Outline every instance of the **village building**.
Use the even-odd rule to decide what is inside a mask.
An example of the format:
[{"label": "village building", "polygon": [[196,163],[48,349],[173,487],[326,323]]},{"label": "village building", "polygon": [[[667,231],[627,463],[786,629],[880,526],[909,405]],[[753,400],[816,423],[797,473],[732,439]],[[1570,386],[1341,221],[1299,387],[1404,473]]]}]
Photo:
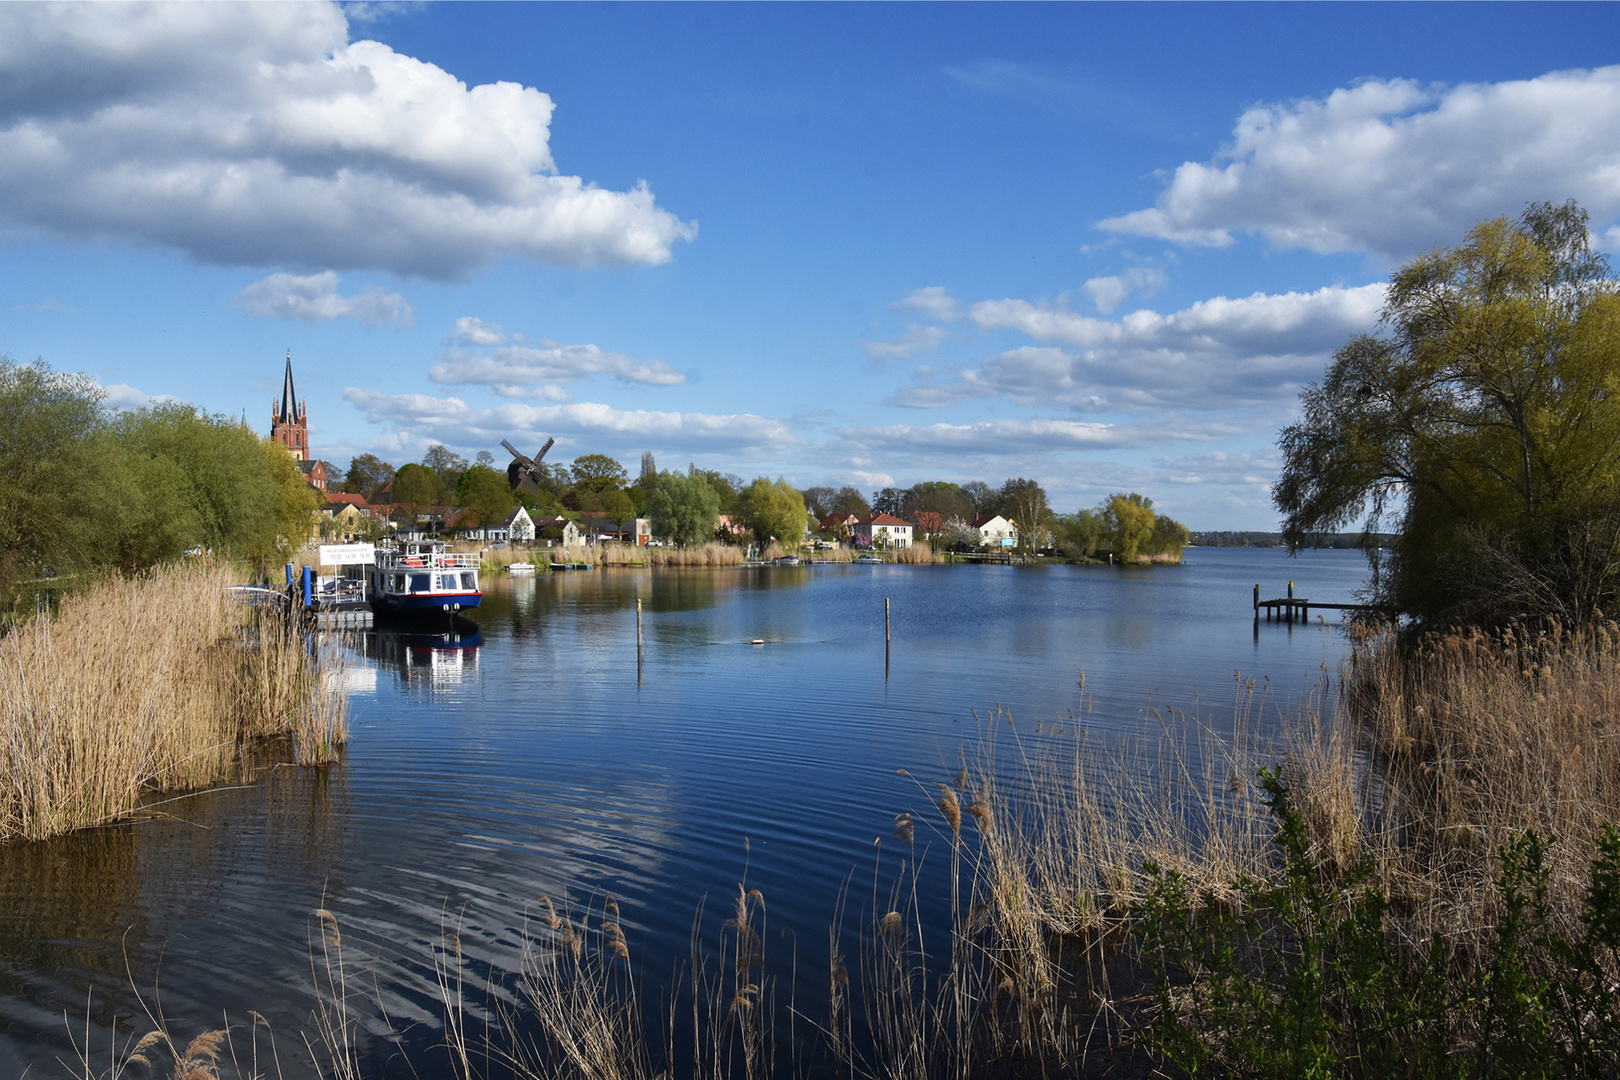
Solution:
[{"label": "village building", "polygon": [[318,459],[305,459],[297,462],[297,467],[311,487],[324,494],[328,489],[328,470],[325,462]]},{"label": "village building", "polygon": [[875,513],[856,519],[849,529],[857,544],[866,543],[879,548],[904,548],[912,546],[914,528],[912,524],[887,513]]},{"label": "village building", "polygon": [[560,546],[564,548],[584,547],[585,539],[578,525],[573,519],[560,515],[534,517],[533,524],[536,536],[544,540],[547,546]]},{"label": "village building", "polygon": [[977,534],[978,542],[981,546],[996,547],[1015,547],[1017,542],[1018,531],[1012,523],[1000,515],[990,515],[976,518],[969,525]]}]

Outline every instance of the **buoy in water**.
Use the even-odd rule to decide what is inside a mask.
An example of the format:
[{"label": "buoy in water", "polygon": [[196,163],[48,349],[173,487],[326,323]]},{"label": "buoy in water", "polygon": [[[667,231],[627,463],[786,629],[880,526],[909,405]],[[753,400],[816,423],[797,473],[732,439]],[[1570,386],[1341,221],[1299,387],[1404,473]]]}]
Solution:
[{"label": "buoy in water", "polygon": [[749,644],[756,645],[761,645],[765,644],[764,639],[753,639]]}]

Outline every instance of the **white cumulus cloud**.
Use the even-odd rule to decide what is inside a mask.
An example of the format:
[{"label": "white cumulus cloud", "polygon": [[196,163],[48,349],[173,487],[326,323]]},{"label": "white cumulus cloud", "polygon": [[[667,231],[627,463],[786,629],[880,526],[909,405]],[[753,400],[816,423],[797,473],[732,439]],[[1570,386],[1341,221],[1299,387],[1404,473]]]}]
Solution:
[{"label": "white cumulus cloud", "polygon": [[956,321],[962,317],[958,301],[948,293],[944,286],[931,286],[915,290],[904,299],[890,305],[897,310],[920,315],[940,321]]},{"label": "white cumulus cloud", "polygon": [[471,316],[458,317],[451,340],[477,346],[494,346],[506,344],[508,340],[503,327],[497,324],[490,324]]},{"label": "white cumulus cloud", "polygon": [[1620,213],[1620,66],[1544,74],[1535,78],[1490,84],[1426,86],[1405,79],[1371,80],[1334,91],[1325,98],[1255,106],[1238,119],[1231,142],[1212,161],[1181,164],[1154,206],[1102,221],[1103,229],[1201,245],[1228,245],[1237,233],[1261,233],[1275,246],[1324,252],[1365,251],[1399,260],[1457,240],[1480,219],[1520,213],[1529,202],[1577,199],[1602,223]]},{"label": "white cumulus cloud", "polygon": [[869,355],[878,360],[894,360],[903,359],[918,352],[935,348],[949,336],[948,332],[938,327],[930,327],[908,324],[906,332],[897,340],[868,342],[864,346]]},{"label": "white cumulus cloud", "polygon": [[789,428],[778,420],[751,414],[711,414],[673,411],[623,410],[599,403],[534,405],[512,402],[489,408],[476,408],[459,398],[414,394],[390,395],[350,387],[343,396],[373,423],[388,425],[416,439],[429,438],[451,445],[494,445],[505,437],[520,445],[542,442],[547,436],[589,440],[593,446],[608,443],[615,452],[631,452],[652,445],[675,451],[782,449],[799,443]]},{"label": "white cumulus cloud", "polygon": [[451,279],[495,258],[512,256],[569,266],[661,263],[697,229],[657,205],[647,184],[616,193],[559,172],[548,145],[554,102],[542,91],[507,81],[468,87],[448,72],[373,41],[350,41],[343,13],[335,4],[0,4],[0,229],[84,240],[109,240],[176,248],[201,261],[229,265],[282,265],[312,270],[380,268],[402,274]]},{"label": "white cumulus cloud", "polygon": [[233,306],[246,313],[259,316],[273,316],[311,322],[342,318],[353,318],[367,325],[391,324],[399,326],[414,325],[414,315],[402,295],[373,287],[355,296],[341,296],[337,291],[339,277],[333,270],[304,276],[285,273],[275,273],[241,290],[233,300]]},{"label": "white cumulus cloud", "polygon": [[1356,333],[1375,329],[1386,287],[1378,284],[1356,287],[1326,287],[1309,293],[1257,294],[1240,298],[1216,297],[1168,314],[1142,309],[1113,320],[1087,316],[1053,305],[1012,298],[972,304],[969,316],[980,330],[1009,329],[1040,342],[991,355],[977,368],[952,372],[919,367],[916,380],[893,396],[892,403],[917,407],[940,407],[973,397],[1003,397],[1027,407],[1059,405],[1094,412],[1169,409],[1210,410],[1292,401],[1303,383],[1319,378],[1333,351]]},{"label": "white cumulus cloud", "polygon": [[429,378],[440,385],[482,385],[505,397],[568,401],[571,395],[560,385],[600,375],[628,384],[665,387],[684,384],[686,375],[660,359],[641,360],[591,344],[561,345],[547,340],[534,345],[523,344],[523,335],[508,335],[503,327],[469,316],[457,319],[451,346],[429,368]]},{"label": "white cumulus cloud", "polygon": [[1150,296],[1168,283],[1168,276],[1162,271],[1152,267],[1138,266],[1132,267],[1117,275],[1101,276],[1087,280],[1082,288],[1091,297],[1098,311],[1105,315],[1110,313],[1132,294]]}]

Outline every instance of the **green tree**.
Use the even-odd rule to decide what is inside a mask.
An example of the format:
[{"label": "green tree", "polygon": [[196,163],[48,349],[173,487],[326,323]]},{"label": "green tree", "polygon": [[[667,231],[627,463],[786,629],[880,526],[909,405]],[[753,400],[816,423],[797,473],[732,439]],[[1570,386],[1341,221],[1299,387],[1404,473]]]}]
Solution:
[{"label": "green tree", "polygon": [[1152,508],[1152,500],[1136,493],[1111,495],[1101,509],[1101,517],[1108,536],[1110,550],[1116,560],[1126,563],[1136,562],[1144,545],[1151,541],[1157,516]]},{"label": "green tree", "polygon": [[720,500],[720,514],[736,514],[739,497],[744,485],[740,477],[734,474],[724,473],[714,470],[702,470],[691,464],[687,475],[701,477],[714,489]]},{"label": "green tree", "polygon": [[394,467],[372,454],[364,453],[353,457],[345,478],[342,491],[360,495],[369,503],[374,501],[382,487],[394,478],[395,472]]},{"label": "green tree", "polygon": [[605,517],[615,522],[621,522],[632,519],[637,516],[636,507],[626,491],[618,489],[597,492],[587,491],[580,494],[578,498],[578,509],[583,513]]},{"label": "green tree", "polygon": [[101,485],[96,473],[103,464],[93,454],[88,440],[101,421],[102,391],[86,376],[53,372],[46,364],[17,365],[8,357],[0,356],[0,588],[9,602],[22,582],[34,578],[46,565],[62,573],[94,557],[94,522],[85,512],[85,501],[94,487]]},{"label": "green tree", "polygon": [[393,483],[393,498],[395,503],[417,506],[424,505],[443,505],[447,493],[444,483],[436,472],[426,466],[412,463],[402,466],[395,475]]},{"label": "green tree", "polygon": [[852,515],[865,516],[872,512],[872,508],[860,491],[852,486],[847,485],[840,488],[834,497],[832,508],[829,512],[844,516]]},{"label": "green tree", "polygon": [[131,570],[177,556],[187,547],[200,545],[219,553],[268,564],[308,539],[322,499],[311,489],[288,454],[231,417],[204,413],[187,404],[171,403],[120,414],[107,427],[107,441],[125,454],[128,486],[116,524],[109,522],[108,542],[119,551],[118,562]]},{"label": "green tree", "polygon": [[[1283,469],[1273,492],[1289,547],[1297,551],[1316,536],[1362,520],[1378,600],[1430,621],[1549,613],[1582,622],[1620,598],[1620,416],[1615,367],[1620,340],[1620,295],[1605,259],[1590,249],[1586,211],[1568,204],[1533,204],[1516,223],[1500,218],[1476,225],[1460,246],[1424,255],[1394,272],[1386,299],[1383,336],[1358,335],[1338,351],[1324,381],[1301,394],[1302,420],[1282,431]],[[1390,516],[1396,520],[1389,558],[1380,559],[1375,535]]]},{"label": "green tree", "polygon": [[456,454],[439,444],[431,444],[424,456],[422,464],[433,471],[439,478],[443,492],[448,493],[456,490],[461,475],[469,466],[469,462],[463,457]]},{"label": "green tree", "polygon": [[600,454],[589,454],[575,459],[572,464],[571,477],[575,491],[582,493],[596,493],[622,489],[628,481],[628,472],[616,459]]},{"label": "green tree", "polygon": [[1093,557],[1105,549],[1108,542],[1108,530],[1101,510],[1083,509],[1072,515],[1064,515],[1054,519],[1052,526],[1059,550],[1068,558],[1077,560]]},{"label": "green tree", "polygon": [[457,504],[469,511],[482,525],[492,525],[503,521],[513,510],[515,503],[505,475],[485,465],[474,465],[462,473],[457,486]]},{"label": "green tree", "polygon": [[657,477],[648,498],[648,511],[652,533],[682,548],[699,544],[712,537],[720,510],[720,497],[709,482],[701,476],[664,472]]},{"label": "green tree", "polygon": [[774,537],[787,551],[797,550],[802,542],[806,519],[806,510],[802,496],[781,477],[773,482],[761,477],[754,480],[739,496],[737,511],[744,524],[751,530],[762,548]]},{"label": "green tree", "polygon": [[914,485],[906,494],[902,516],[911,519],[916,513],[925,512],[939,514],[944,521],[956,518],[969,519],[975,516],[973,502],[958,484],[945,481],[925,481]]}]

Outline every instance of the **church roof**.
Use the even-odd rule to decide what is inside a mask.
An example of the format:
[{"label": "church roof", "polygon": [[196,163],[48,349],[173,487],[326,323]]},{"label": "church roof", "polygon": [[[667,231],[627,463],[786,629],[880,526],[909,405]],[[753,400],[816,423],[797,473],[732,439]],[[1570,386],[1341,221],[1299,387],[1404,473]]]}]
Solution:
[{"label": "church roof", "polygon": [[284,385],[278,421],[282,423],[291,423],[296,420],[296,400],[289,351],[287,359],[284,380]]}]

